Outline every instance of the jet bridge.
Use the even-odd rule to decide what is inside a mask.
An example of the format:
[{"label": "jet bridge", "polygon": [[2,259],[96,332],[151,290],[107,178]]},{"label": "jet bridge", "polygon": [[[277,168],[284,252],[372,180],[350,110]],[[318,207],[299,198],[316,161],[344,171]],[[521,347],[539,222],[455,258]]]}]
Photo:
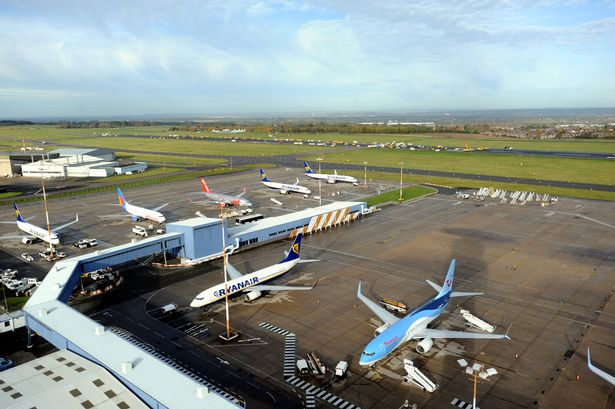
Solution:
[{"label": "jet bridge", "polygon": [[[118,334],[79,312],[65,303],[82,274],[99,268],[116,265],[155,254],[163,251],[178,254],[184,246],[184,237],[180,232],[166,234],[60,261],[53,266],[37,290],[23,309],[29,336],[33,330],[58,348],[72,351],[105,368],[150,407],[157,408],[179,407],[189,409],[206,408],[235,408],[241,406],[239,400],[216,386],[191,374],[180,371],[177,366],[164,361]],[[67,370],[80,371],[78,367],[69,367],[67,362]]]}]

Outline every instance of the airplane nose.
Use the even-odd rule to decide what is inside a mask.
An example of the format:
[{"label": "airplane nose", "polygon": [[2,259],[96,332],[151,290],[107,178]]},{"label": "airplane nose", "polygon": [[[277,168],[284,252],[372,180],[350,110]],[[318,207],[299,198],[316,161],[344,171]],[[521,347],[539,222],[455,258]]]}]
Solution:
[{"label": "airplane nose", "polygon": [[200,307],[200,303],[199,305],[198,301],[194,300],[190,303],[190,307],[195,308],[196,308]]}]

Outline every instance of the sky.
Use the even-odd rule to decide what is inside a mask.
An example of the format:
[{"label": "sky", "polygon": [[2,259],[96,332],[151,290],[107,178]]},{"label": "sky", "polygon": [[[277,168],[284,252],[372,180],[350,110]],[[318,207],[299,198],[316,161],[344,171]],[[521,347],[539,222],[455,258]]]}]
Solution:
[{"label": "sky", "polygon": [[549,0],[375,0],[176,1],[148,0],[99,1],[59,0],[52,1],[0,0],[0,119],[91,116],[190,115],[349,112],[392,110],[415,110],[615,107],[615,0]]}]

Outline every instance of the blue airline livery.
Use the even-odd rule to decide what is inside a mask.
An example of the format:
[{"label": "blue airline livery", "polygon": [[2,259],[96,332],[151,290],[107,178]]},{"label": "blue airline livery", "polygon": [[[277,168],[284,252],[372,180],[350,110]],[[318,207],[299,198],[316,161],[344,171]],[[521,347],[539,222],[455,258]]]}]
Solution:
[{"label": "blue airline livery", "polygon": [[296,183],[292,184],[288,184],[276,182],[271,181],[266,175],[262,168],[260,169],[261,181],[264,185],[272,189],[277,189],[280,193],[284,194],[293,193],[299,193],[305,195],[310,195],[311,191],[306,187],[299,185],[298,177]]},{"label": "blue airline livery", "polygon": [[[300,260],[300,249],[302,237],[300,232],[296,237],[287,255],[281,261],[276,264],[248,274],[243,275],[233,267],[230,263],[226,262],[226,271],[231,278],[226,284],[229,296],[239,292],[247,292],[246,301],[252,301],[261,296],[261,291],[308,290],[313,288],[315,284],[310,287],[296,286],[272,285],[263,284],[266,282],[282,275],[298,264],[318,260]],[[201,292],[194,298],[190,305],[192,307],[202,307],[215,302],[225,297],[225,283],[220,283]]]},{"label": "blue airline livery", "polygon": [[[17,205],[13,203],[14,210],[16,215],[16,224],[18,229],[26,233],[26,235],[14,236],[0,236],[0,240],[19,239],[25,244],[31,244],[39,240],[55,245],[60,244],[60,238],[59,231],[60,231],[73,224],[78,222],[78,214],[76,214],[75,220],[65,224],[49,230],[32,224],[22,217],[21,213]],[[13,222],[0,222],[1,223],[13,224]]]},{"label": "blue airline livery", "polygon": [[315,173],[307,162],[304,162],[304,167],[306,176],[315,179],[323,179],[326,183],[333,184],[338,182],[342,182],[351,183],[354,185],[358,185],[358,180],[354,177],[342,175],[338,175],[336,170],[334,170],[334,174]]},{"label": "blue airline livery", "polygon": [[458,292],[452,291],[454,276],[455,260],[452,259],[445,281],[441,287],[431,281],[426,280],[438,293],[435,297],[430,299],[401,319],[361,294],[361,283],[359,283],[357,297],[364,303],[385,323],[375,331],[376,337],[366,346],[359,360],[361,366],[370,366],[385,358],[400,346],[412,339],[418,340],[416,351],[422,354],[427,353],[433,345],[433,338],[510,339],[507,334],[490,334],[431,329],[426,327],[443,312],[447,306],[451,297],[480,295],[481,293]]}]

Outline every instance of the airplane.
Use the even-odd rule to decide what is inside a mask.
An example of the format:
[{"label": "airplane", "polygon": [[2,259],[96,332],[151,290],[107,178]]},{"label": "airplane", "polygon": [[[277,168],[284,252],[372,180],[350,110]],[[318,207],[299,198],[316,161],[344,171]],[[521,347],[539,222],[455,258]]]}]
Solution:
[{"label": "airplane", "polygon": [[220,193],[216,193],[211,190],[201,176],[200,180],[202,192],[207,198],[216,203],[226,206],[252,206],[251,202],[246,199],[241,198],[246,193],[244,188],[244,192],[236,196],[228,195]]},{"label": "airplane", "polygon": [[[0,236],[0,239],[21,239],[23,244],[31,244],[39,240],[55,245],[60,244],[60,236],[58,233],[65,228],[79,221],[77,213],[75,220],[60,226],[56,228],[52,228],[50,232],[46,229],[34,225],[23,219],[17,205],[13,203],[16,215],[16,222],[18,229],[28,234],[24,236]],[[14,223],[12,222],[0,222],[1,223]]]},{"label": "airplane", "polygon": [[356,186],[358,184],[358,180],[354,177],[342,175],[338,175],[336,170],[334,170],[334,174],[329,174],[315,173],[311,168],[307,162],[304,162],[305,174],[309,177],[315,179],[320,179],[325,180],[328,184],[333,184],[337,182],[344,182],[351,183]]},{"label": "airplane", "polygon": [[588,368],[594,373],[608,382],[612,385],[615,385],[615,376],[611,375],[604,371],[596,367],[591,363],[590,352],[590,348],[588,347],[587,355],[588,363]]},{"label": "airplane", "polygon": [[365,348],[358,363],[363,366],[372,366],[389,355],[396,349],[411,339],[419,340],[415,349],[421,354],[427,353],[433,345],[433,338],[469,338],[492,339],[510,339],[508,334],[490,334],[432,329],[426,327],[441,314],[448,305],[450,297],[458,297],[479,295],[483,293],[459,292],[452,291],[455,265],[455,259],[452,259],[446,278],[442,287],[428,280],[426,282],[438,292],[437,296],[433,297],[401,319],[397,317],[363,295],[361,291],[361,282],[359,282],[357,297],[368,307],[385,323],[375,331],[375,337]]},{"label": "airplane", "polygon": [[[317,284],[315,283],[311,287],[299,286],[267,285],[263,284],[268,281],[280,276],[290,270],[299,263],[313,262],[319,260],[301,260],[299,255],[302,236],[300,232],[295,239],[286,257],[278,263],[251,273],[243,275],[233,267],[230,263],[226,262],[226,269],[231,279],[227,282],[228,294],[229,296],[239,292],[247,292],[245,299],[249,302],[258,298],[262,295],[262,291],[310,290]],[[215,302],[225,297],[225,284],[221,283],[205,290],[198,294],[189,305],[194,308],[202,307]]]},{"label": "airplane", "polygon": [[267,177],[263,170],[264,169],[260,169],[261,178],[261,182],[266,186],[273,189],[277,189],[283,194],[287,194],[293,192],[302,194],[306,196],[312,193],[311,192],[310,189],[299,185],[299,180],[297,177],[297,182],[291,185],[282,183],[274,182],[270,181]]},{"label": "airplane", "polygon": [[152,209],[148,209],[134,205],[129,204],[125,199],[119,187],[117,189],[119,204],[127,213],[131,215],[132,221],[138,221],[144,219],[146,219],[161,223],[165,222],[166,219],[164,215],[157,211],[169,205],[167,203],[162,205],[156,208]]}]

